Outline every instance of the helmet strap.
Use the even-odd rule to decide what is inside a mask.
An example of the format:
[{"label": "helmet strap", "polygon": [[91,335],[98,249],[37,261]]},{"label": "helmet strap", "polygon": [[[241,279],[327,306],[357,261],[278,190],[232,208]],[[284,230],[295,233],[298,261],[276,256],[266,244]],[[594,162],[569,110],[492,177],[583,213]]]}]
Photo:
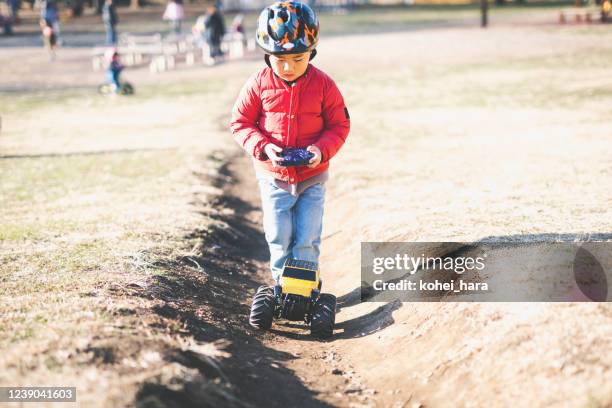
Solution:
[{"label": "helmet strap", "polygon": [[310,56],[309,60],[312,61],[315,57],[317,55],[317,51],[316,48],[312,50]]}]

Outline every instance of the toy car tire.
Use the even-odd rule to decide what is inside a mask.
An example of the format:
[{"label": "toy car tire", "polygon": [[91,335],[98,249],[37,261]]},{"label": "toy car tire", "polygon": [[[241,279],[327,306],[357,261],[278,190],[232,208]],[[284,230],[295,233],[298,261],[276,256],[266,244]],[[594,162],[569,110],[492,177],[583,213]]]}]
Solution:
[{"label": "toy car tire", "polygon": [[123,82],[121,89],[121,93],[124,95],[131,95],[134,93],[134,89],[132,85],[130,83],[126,82],[124,84]]},{"label": "toy car tire", "polygon": [[111,90],[110,85],[106,84],[103,84],[98,87],[98,92],[101,94],[107,94],[111,93]]},{"label": "toy car tire", "polygon": [[329,294],[321,294],[313,307],[311,322],[311,333],[314,337],[321,338],[328,338],[332,336],[335,322],[336,304],[336,296]]},{"label": "toy car tire", "polygon": [[257,291],[253,299],[249,320],[249,324],[256,329],[265,330],[269,329],[271,327],[273,318],[275,298],[273,288],[268,286],[260,286]]}]

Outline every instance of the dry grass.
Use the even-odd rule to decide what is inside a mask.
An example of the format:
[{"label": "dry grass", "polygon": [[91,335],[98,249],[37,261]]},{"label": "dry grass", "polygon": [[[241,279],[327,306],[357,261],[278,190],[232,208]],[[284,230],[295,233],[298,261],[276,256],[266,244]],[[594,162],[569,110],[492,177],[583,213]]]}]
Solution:
[{"label": "dry grass", "polygon": [[[168,359],[167,353],[175,349],[214,359],[224,358],[223,352],[210,353],[203,342],[194,340],[178,318],[160,316],[153,311],[166,302],[139,294],[157,277],[169,275],[164,262],[189,256],[201,243],[198,237],[184,239],[189,232],[207,227],[193,204],[219,194],[219,189],[199,187],[201,175],[214,176],[223,162],[210,155],[230,143],[220,135],[216,121],[203,121],[196,111],[222,97],[224,82],[189,85],[189,93],[181,82],[168,87],[169,100],[161,88],[150,88],[133,99],[107,99],[92,95],[59,94],[63,106],[35,95],[21,96],[19,102],[3,113],[2,153],[12,157],[0,159],[0,173],[7,175],[0,187],[2,213],[0,219],[0,279],[3,293],[0,302],[0,368],[0,382],[4,385],[69,385],[79,387],[79,401],[86,405],[113,406],[129,404],[143,383],[151,381],[161,384],[171,383],[178,376],[183,381],[196,381],[199,371]],[[206,110],[212,116],[225,114],[218,107]],[[213,391],[224,393],[220,385]],[[100,395],[96,386],[106,390]],[[65,114],[68,109],[79,114]]]}]

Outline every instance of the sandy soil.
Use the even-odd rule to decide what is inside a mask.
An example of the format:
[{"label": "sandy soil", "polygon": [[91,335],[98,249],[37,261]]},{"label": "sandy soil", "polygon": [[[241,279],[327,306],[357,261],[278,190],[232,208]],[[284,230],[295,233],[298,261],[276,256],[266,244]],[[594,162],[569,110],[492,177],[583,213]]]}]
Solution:
[{"label": "sandy soil", "polygon": [[[379,406],[412,404],[430,406],[608,406],[612,399],[610,345],[610,306],[606,304],[422,304],[418,303],[358,304],[359,265],[359,241],[399,241],[476,240],[488,237],[529,240],[567,234],[572,238],[595,232],[610,237],[610,177],[612,145],[608,137],[612,128],[608,109],[587,98],[577,104],[568,101],[573,89],[588,89],[587,78],[600,77],[609,91],[609,77],[592,64],[593,76],[563,66],[562,60],[591,49],[594,37],[570,36],[563,32],[497,28],[482,36],[477,30],[441,31],[419,35],[367,38],[360,42],[364,48],[391,41],[410,45],[379,60],[377,67],[389,67],[390,83],[361,90],[347,78],[354,125],[349,144],[334,164],[326,224],[323,265],[335,293],[343,293],[338,352],[350,361],[376,395]],[[510,68],[516,60],[554,56],[560,63],[545,75],[540,68],[524,70]],[[471,85],[494,97],[478,106],[451,102],[455,96],[469,95]],[[547,81],[561,93],[549,106],[537,106]],[[384,106],[386,100],[398,108],[372,112],[371,105]],[[427,82],[427,69],[440,74],[439,82]],[[454,64],[455,74],[444,73],[444,64]],[[490,60],[501,61],[496,69],[485,69]],[[439,103],[431,105],[432,95],[439,95]],[[409,61],[406,67],[396,63],[401,60]],[[373,120],[380,130],[371,130]],[[368,132],[374,137],[360,140]],[[447,48],[445,53],[429,52]],[[432,87],[419,86],[421,80]],[[516,103],[524,95],[525,104]],[[365,52],[355,58],[368,58]],[[465,63],[467,70],[456,69]]]}]

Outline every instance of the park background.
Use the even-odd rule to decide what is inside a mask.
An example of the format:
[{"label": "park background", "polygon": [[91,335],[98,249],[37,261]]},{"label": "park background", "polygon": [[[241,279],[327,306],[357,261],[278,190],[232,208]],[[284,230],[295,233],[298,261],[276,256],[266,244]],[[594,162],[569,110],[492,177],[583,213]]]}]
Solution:
[{"label": "park background", "polygon": [[[560,10],[572,13],[573,2],[526,3],[489,4],[488,28],[481,28],[480,4],[320,5],[321,39],[315,64],[333,77],[344,95],[353,123],[347,143],[332,163],[327,199],[321,265],[326,290],[339,296],[337,331],[332,341],[313,341],[304,327],[282,324],[265,334],[248,328],[249,301],[258,285],[269,281],[258,194],[250,162],[234,142],[228,128],[231,107],[245,79],[265,64],[256,50],[214,66],[176,64],[174,69],[153,73],[145,62],[127,68],[123,76],[137,88],[132,97],[98,95],[105,72],[92,70],[92,51],[105,41],[101,18],[87,5],[82,16],[62,20],[63,43],[52,62],[41,44],[37,11],[24,6],[13,36],[0,36],[0,386],[77,386],[79,406],[168,406],[559,406],[604,407],[612,405],[612,309],[609,304],[567,303],[506,304],[502,303],[359,303],[359,246],[361,241],[473,241],[489,237],[514,240],[610,238],[612,195],[612,27],[572,15],[561,25]],[[162,4],[148,3],[136,9],[120,4],[118,32],[145,35],[167,32]],[[186,33],[207,4],[186,3]],[[246,33],[253,35],[257,12],[245,12]],[[227,1],[226,23],[235,15]]]}]

